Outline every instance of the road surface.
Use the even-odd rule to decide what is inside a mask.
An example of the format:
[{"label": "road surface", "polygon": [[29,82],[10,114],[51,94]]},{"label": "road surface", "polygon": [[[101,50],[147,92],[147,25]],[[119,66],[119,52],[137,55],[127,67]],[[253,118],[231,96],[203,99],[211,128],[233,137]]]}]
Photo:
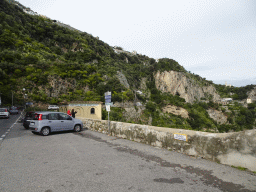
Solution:
[{"label": "road surface", "polygon": [[9,119],[0,118],[0,143],[2,139],[3,140],[5,136],[9,133],[10,129],[11,128],[12,128],[17,121],[21,114],[18,114],[14,115],[10,115]]},{"label": "road surface", "polygon": [[[0,143],[0,192],[7,192],[13,191],[22,192],[126,192],[152,192],[160,191],[185,192],[218,192],[222,191],[233,192],[237,191],[248,192],[256,191],[256,175],[252,173],[238,170],[229,166],[219,164],[203,159],[196,159],[183,154],[127,140],[109,136],[88,130],[84,130],[79,133],[68,132],[60,133],[55,133],[45,137],[33,134],[28,130],[24,129],[21,123],[16,123],[5,137]],[[0,124],[0,129],[6,129],[7,124]]]}]

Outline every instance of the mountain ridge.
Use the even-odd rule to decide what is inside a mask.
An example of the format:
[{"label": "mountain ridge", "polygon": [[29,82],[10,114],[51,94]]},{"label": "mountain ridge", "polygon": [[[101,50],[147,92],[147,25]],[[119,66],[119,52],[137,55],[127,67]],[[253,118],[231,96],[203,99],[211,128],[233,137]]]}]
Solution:
[{"label": "mountain ridge", "polygon": [[[175,60],[167,58],[156,60],[145,55],[134,53],[121,52],[117,53],[113,47],[85,32],[76,31],[64,26],[57,25],[55,21],[41,16],[27,14],[19,6],[11,4],[4,0],[0,4],[0,51],[0,80],[3,103],[11,105],[11,94],[14,93],[14,105],[23,105],[26,101],[31,101],[36,104],[40,103],[49,104],[61,104],[73,101],[104,101],[104,94],[107,90],[112,92],[112,101],[116,103],[127,102],[134,103],[133,109],[127,109],[121,106],[112,109],[110,114],[111,120],[138,123],[148,122],[155,126],[171,127],[213,131],[217,126],[220,133],[230,130],[236,131],[254,128],[255,112],[253,103],[249,109],[244,101],[248,97],[247,93],[255,86],[247,86],[242,88],[228,87],[217,85],[195,74],[191,74]],[[238,114],[226,111],[220,104],[220,99],[225,96],[242,100],[242,104],[235,104],[232,110],[241,110]],[[208,113],[209,108],[217,110],[227,117],[227,123],[220,125]],[[162,110],[171,105],[186,110],[190,118],[185,118],[175,113],[166,113]],[[137,109],[139,113],[135,119],[129,118]],[[182,82],[182,89],[176,87],[173,93],[171,87],[177,85]],[[103,119],[106,119],[106,112],[103,108]],[[164,80],[164,76],[170,76],[169,80]],[[136,105],[139,101],[142,107]],[[231,120],[236,116],[236,122]],[[174,76],[175,80],[171,80]]]}]

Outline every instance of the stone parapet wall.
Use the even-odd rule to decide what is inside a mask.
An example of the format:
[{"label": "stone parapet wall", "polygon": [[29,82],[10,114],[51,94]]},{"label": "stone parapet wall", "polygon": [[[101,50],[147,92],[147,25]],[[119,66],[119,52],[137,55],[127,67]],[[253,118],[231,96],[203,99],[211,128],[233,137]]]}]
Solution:
[{"label": "stone parapet wall", "polygon": [[[110,124],[110,135],[131,140],[147,144],[158,147],[165,148],[186,154],[207,159],[223,164],[244,167],[252,171],[256,171],[256,129],[232,133],[210,133],[197,131],[178,129],[157,127],[145,125],[127,123],[111,121]],[[108,134],[108,121],[106,120],[83,119],[84,127],[91,130]],[[183,134],[183,137],[186,137],[186,141],[174,139],[174,133],[176,137],[179,134]]]}]

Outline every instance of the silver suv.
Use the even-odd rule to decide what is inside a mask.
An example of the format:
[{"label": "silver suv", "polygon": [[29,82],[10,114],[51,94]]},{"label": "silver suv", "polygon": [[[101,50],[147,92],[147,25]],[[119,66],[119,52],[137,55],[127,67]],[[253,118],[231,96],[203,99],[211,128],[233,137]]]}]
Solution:
[{"label": "silver suv", "polygon": [[54,112],[45,111],[41,112],[35,112],[33,116],[33,118],[30,122],[29,129],[32,130],[32,133],[39,133],[44,136],[48,136],[51,132],[64,131],[73,130],[77,132],[81,131],[83,127],[83,124],[81,120],[73,118],[67,114],[66,113],[58,112]]}]

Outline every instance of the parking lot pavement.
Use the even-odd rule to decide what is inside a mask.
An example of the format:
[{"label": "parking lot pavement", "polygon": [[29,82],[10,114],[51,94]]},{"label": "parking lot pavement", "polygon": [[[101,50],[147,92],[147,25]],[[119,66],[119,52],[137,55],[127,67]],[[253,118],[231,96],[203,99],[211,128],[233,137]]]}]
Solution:
[{"label": "parking lot pavement", "polygon": [[18,114],[14,115],[9,115],[11,116],[7,119],[0,118],[0,146],[2,142],[10,132],[14,125],[19,122],[20,116],[21,118],[21,114]]},{"label": "parking lot pavement", "polygon": [[205,191],[213,192],[216,191],[238,191],[249,192],[256,191],[256,176],[247,172],[240,171],[231,167],[219,164],[202,159],[194,159],[182,154],[123,139],[118,138],[87,130],[77,133],[70,132],[56,133],[46,137],[32,134],[30,130],[25,130],[20,123],[16,123],[0,147],[0,191],[6,192],[9,191],[30,192],[81,191],[105,191],[109,192],[132,191]]}]

